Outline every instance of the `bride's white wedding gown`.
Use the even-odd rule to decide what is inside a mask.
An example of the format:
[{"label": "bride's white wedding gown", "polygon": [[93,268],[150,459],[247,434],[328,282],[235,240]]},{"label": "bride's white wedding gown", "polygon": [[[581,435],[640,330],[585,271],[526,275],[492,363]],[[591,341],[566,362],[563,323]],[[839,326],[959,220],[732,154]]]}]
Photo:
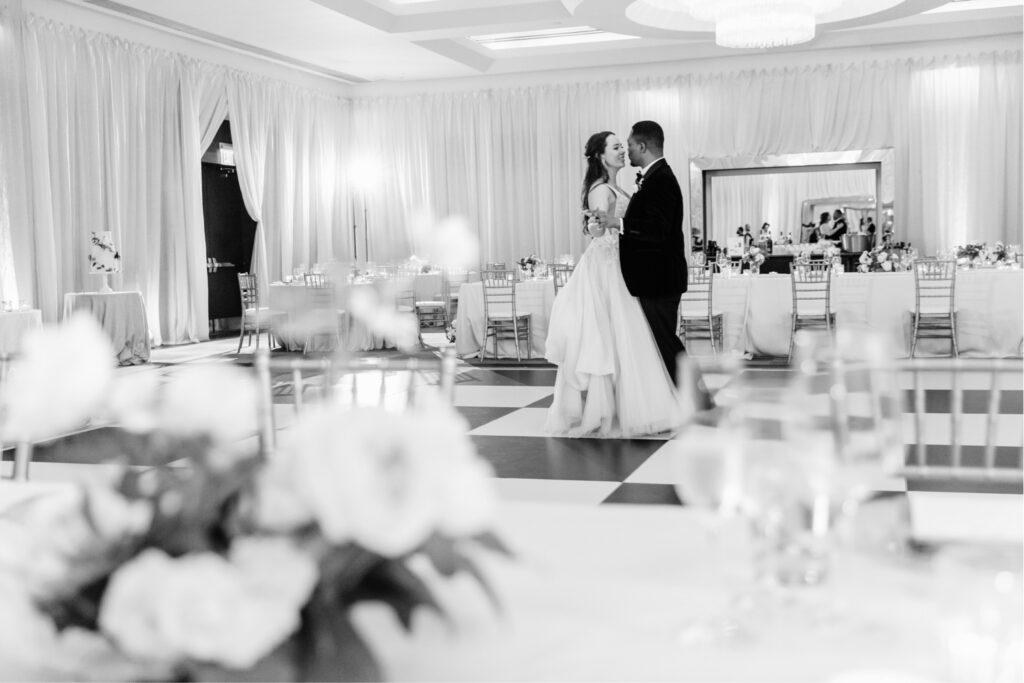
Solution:
[{"label": "bride's white wedding gown", "polygon": [[[591,241],[567,283],[562,287],[553,304],[546,343],[546,358],[558,366],[553,403],[548,412],[545,429],[549,434],[571,436],[629,437],[670,431],[680,425],[682,416],[674,383],[669,377],[644,314],[637,299],[629,294],[620,270],[618,235],[604,235]],[[628,202],[628,196],[616,190],[615,216],[622,217]]]}]

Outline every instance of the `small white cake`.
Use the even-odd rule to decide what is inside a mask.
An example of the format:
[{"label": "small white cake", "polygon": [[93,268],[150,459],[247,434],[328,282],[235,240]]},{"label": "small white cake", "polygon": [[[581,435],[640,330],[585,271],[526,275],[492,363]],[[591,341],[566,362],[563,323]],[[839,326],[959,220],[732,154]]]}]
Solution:
[{"label": "small white cake", "polygon": [[111,231],[93,231],[91,235],[88,257],[91,273],[109,273],[120,272],[120,255],[114,245]]}]

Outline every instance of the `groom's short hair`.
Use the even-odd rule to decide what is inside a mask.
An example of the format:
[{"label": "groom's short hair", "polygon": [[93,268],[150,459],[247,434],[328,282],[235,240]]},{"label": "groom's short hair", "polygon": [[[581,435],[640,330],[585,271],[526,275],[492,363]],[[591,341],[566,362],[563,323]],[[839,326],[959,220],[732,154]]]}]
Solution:
[{"label": "groom's short hair", "polygon": [[657,122],[644,120],[634,124],[631,131],[631,135],[636,141],[645,143],[648,148],[662,150],[664,146],[664,133],[662,128]]}]

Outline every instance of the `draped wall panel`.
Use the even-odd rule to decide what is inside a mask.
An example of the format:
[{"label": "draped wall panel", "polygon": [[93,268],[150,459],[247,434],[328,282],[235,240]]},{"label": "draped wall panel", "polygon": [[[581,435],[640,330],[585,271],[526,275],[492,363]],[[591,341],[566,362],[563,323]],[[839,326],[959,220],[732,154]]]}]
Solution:
[{"label": "draped wall panel", "polygon": [[[1023,242],[1021,194],[1021,51],[977,48],[970,54],[947,54],[955,43],[920,48],[928,57],[878,59],[877,54],[799,67],[714,71],[699,63],[683,64],[670,76],[343,99],[20,13],[18,0],[0,0],[0,298],[30,302],[55,321],[65,292],[96,288],[84,257],[90,230],[112,230],[125,258],[116,286],[143,291],[155,343],[202,340],[206,334],[206,281],[199,156],[226,113],[232,120],[238,175],[247,207],[259,224],[263,255],[255,261],[264,284],[301,264],[353,259],[366,260],[363,234],[368,221],[371,259],[380,263],[417,252],[408,216],[423,207],[437,215],[462,214],[479,230],[483,260],[515,260],[533,252],[545,257],[584,250],[579,199],[583,146],[590,133],[608,129],[625,138],[633,121],[650,118],[662,122],[667,134],[666,155],[685,189],[689,158],[792,153],[888,147],[895,148],[896,233],[930,252],[970,240]],[[619,183],[630,189],[635,169],[624,169]]]},{"label": "draped wall panel", "polygon": [[[634,120],[657,119],[666,130],[666,155],[685,189],[690,156],[720,157],[894,147],[896,152],[896,233],[930,252],[972,240],[1021,242],[1021,51],[1001,51],[976,54],[893,59],[718,73],[685,73],[670,77],[358,99],[353,104],[353,146],[358,153],[382,156],[390,170],[369,197],[372,251],[377,260],[406,257],[414,248],[404,229],[410,207],[429,206],[438,214],[462,213],[479,229],[484,260],[511,260],[534,252],[548,257],[565,252],[580,253],[586,244],[580,230],[580,187],[583,145],[590,134],[607,128],[625,138]],[[631,188],[634,170],[626,169],[618,180]]]},{"label": "draped wall panel", "polygon": [[17,1],[0,0],[0,109],[3,116],[0,157],[0,200],[0,283],[3,299],[20,299],[41,308],[47,321],[59,319],[64,292],[96,290],[100,282],[88,273],[87,246],[91,230],[111,230],[122,255],[122,271],[111,278],[115,288],[143,292],[153,343],[197,341],[208,337],[206,257],[200,158],[231,106],[240,180],[247,209],[261,225],[260,235],[271,257],[257,261],[262,283],[291,269],[292,262],[322,262],[345,257],[350,245],[334,236],[344,233],[336,221],[350,213],[337,169],[348,130],[347,104],[340,99],[101,34],[85,31],[18,11]]}]

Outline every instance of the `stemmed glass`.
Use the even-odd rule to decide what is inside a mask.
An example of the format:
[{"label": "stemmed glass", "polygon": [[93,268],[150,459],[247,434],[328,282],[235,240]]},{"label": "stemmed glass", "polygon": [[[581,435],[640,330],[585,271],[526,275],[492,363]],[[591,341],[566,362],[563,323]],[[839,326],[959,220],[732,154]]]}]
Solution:
[{"label": "stemmed glass", "polygon": [[[767,482],[786,482],[783,490],[757,484],[757,477],[749,475],[745,498],[756,514],[762,578],[783,590],[819,586],[834,587],[836,570],[842,570],[836,554],[861,504],[887,476],[899,468],[903,462],[902,403],[897,374],[881,337],[869,331],[846,327],[833,334],[800,331],[796,337],[793,372],[785,397],[790,417],[783,426],[787,455],[779,466],[764,467]],[[790,611],[805,622],[841,624],[844,610],[831,589],[819,594],[789,590],[785,598],[814,608]]]},{"label": "stemmed glass", "polygon": [[[749,591],[738,591],[729,577],[728,557],[722,552],[720,536],[729,522],[740,517],[744,511],[744,487],[745,431],[742,427],[744,416],[741,398],[748,391],[739,360],[728,358],[701,371],[689,356],[679,358],[679,376],[680,398],[686,422],[670,445],[673,462],[673,483],[678,496],[685,506],[697,514],[705,533],[707,549],[713,557],[705,558],[708,566],[725,582],[731,598],[712,614],[687,621],[677,635],[679,643],[688,646],[716,645],[748,640],[752,637],[753,602]],[[708,406],[709,378],[713,375],[724,386],[714,393],[713,405]]]}]

